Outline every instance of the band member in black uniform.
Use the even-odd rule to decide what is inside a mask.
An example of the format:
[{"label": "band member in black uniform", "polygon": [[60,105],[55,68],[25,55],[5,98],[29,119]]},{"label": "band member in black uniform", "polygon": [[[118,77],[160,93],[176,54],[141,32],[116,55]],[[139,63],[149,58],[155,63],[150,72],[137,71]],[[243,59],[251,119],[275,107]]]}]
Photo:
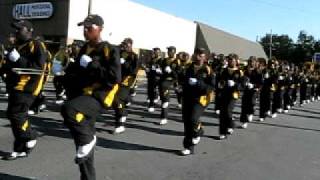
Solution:
[{"label": "band member in black uniform", "polygon": [[175,91],[177,96],[178,108],[181,108],[182,106],[182,89],[185,77],[186,69],[191,65],[192,61],[190,58],[189,54],[185,52],[181,52],[180,55],[180,65],[177,74],[177,81],[175,87]]},{"label": "band member in black uniform", "polygon": [[183,66],[182,61],[184,61],[183,57],[184,53],[185,52],[180,52],[177,54],[177,58],[175,59],[175,63],[180,67],[176,69],[180,71],[178,71],[177,74],[177,79],[174,83],[174,89],[177,99],[178,104],[178,108],[181,108],[182,106],[182,84],[181,86],[182,82],[182,79],[184,75],[183,74]]},{"label": "band member in black uniform", "polygon": [[132,47],[133,42],[131,38],[127,38],[121,43],[120,48],[120,52],[121,74],[121,83],[114,102],[113,103],[113,107],[115,110],[115,116],[116,120],[114,134],[118,134],[124,132],[125,130],[124,124],[126,120],[128,113],[127,113],[125,105],[126,105],[126,101],[130,95],[130,88],[134,85],[137,71],[138,67],[138,58],[137,54],[133,52]]},{"label": "band member in black uniform", "polygon": [[275,65],[270,61],[269,61],[267,66],[266,61],[265,59],[260,59],[260,64],[262,71],[262,77],[260,93],[260,111],[259,120],[263,122],[268,115],[271,116],[271,100],[272,102],[273,95],[274,89],[273,91],[274,86],[273,81],[274,81],[273,76],[274,76],[273,72],[273,68],[271,68]]},{"label": "band member in black uniform", "polygon": [[206,56],[205,49],[201,48],[197,48],[193,57],[194,58],[193,63],[186,68],[183,85],[182,116],[184,124],[184,136],[183,145],[185,149],[181,151],[181,155],[189,155],[194,153],[194,146],[200,142],[200,137],[203,133],[202,125],[200,119],[201,116],[208,105],[212,99],[214,85],[215,81],[213,72],[209,66],[205,64]]},{"label": "band member in black uniform", "polygon": [[227,57],[228,61],[228,67],[223,69],[223,70],[219,79],[220,87],[222,87],[221,92],[221,97],[222,95],[223,99],[221,102],[221,106],[219,118],[220,122],[219,127],[220,139],[224,139],[226,138],[228,134],[232,134],[233,133],[234,125],[233,118],[232,114],[233,114],[234,105],[235,101],[239,99],[240,94],[239,91],[241,80],[241,78],[242,74],[240,70],[237,66],[237,58],[238,56],[234,54],[231,54]]},{"label": "band member in black uniform", "polygon": [[102,109],[111,107],[116,94],[119,88],[119,84],[121,81],[121,69],[119,48],[111,45],[107,42],[102,40],[100,35],[103,28],[103,19],[97,15],[89,15],[84,21],[79,23],[78,26],[84,26],[84,36],[87,41],[81,49],[78,56],[73,64],[68,66],[66,72],[65,79],[71,88],[66,88],[70,95],[68,101],[62,106],[61,113],[64,119],[64,123],[69,130],[74,140],[76,148],[76,154],[75,161],[79,166],[81,174],[81,180],[95,180],[94,155],[94,149],[97,139],[95,135],[95,124],[96,118]]},{"label": "band member in black uniform", "polygon": [[293,82],[294,87],[292,91],[292,103],[291,105],[292,107],[297,104],[298,98],[298,93],[300,89],[300,73],[299,66],[294,66],[293,73]]},{"label": "band member in black uniform", "polygon": [[176,49],[174,46],[170,46],[169,48],[168,46],[168,57],[163,60],[160,64],[161,70],[158,72],[162,74],[161,75],[159,83],[159,89],[161,101],[161,120],[159,124],[163,125],[167,124],[168,120],[168,112],[170,97],[170,91],[173,87],[173,83],[177,80],[177,72],[179,71],[175,70],[180,66],[176,63],[175,59]]},{"label": "band member in black uniform", "polygon": [[295,87],[293,76],[293,71],[291,70],[289,65],[287,64],[285,67],[285,85],[284,100],[283,99],[284,103],[283,109],[284,108],[283,112],[286,113],[288,113],[291,108],[291,107],[293,103],[292,97],[292,93]]},{"label": "band member in black uniform", "polygon": [[154,48],[153,51],[152,58],[146,65],[145,69],[147,77],[147,88],[149,105],[148,106],[148,111],[150,112],[154,112],[155,110],[155,103],[157,102],[158,96],[157,89],[158,91],[158,86],[160,78],[158,72],[161,72],[160,64],[162,61],[161,52],[160,48]]},{"label": "band member in black uniform", "polygon": [[[47,69],[46,61],[48,57],[47,51],[44,43],[38,40],[34,40],[32,36],[33,32],[33,25],[28,21],[23,20],[12,23],[12,24],[16,31],[16,41],[12,48],[8,49],[7,60],[7,65],[13,70],[7,74],[9,85],[8,89],[9,95],[7,112],[7,116],[10,121],[14,137],[14,142],[13,153],[3,158],[7,160],[13,160],[22,157],[26,157],[29,152],[35,147],[37,140],[37,134],[35,130],[31,128],[31,123],[28,117],[28,111],[31,105],[39,94],[42,89],[43,83]],[[38,70],[39,74],[35,75],[31,75],[30,73],[20,73],[22,74],[15,73],[13,68],[24,68]]]},{"label": "band member in black uniform", "polygon": [[273,97],[272,112],[272,116],[275,117],[277,116],[277,113],[283,113],[284,107],[284,102],[285,84],[286,83],[285,78],[286,76],[284,66],[281,61],[281,63],[278,67],[276,73],[277,78],[276,81],[276,90]]},{"label": "band member in black uniform", "polygon": [[248,61],[248,65],[244,68],[243,85],[243,89],[242,102],[241,109],[240,122],[242,123],[241,127],[245,129],[245,127],[246,129],[249,121],[250,123],[253,119],[254,111],[254,107],[256,103],[257,94],[259,81],[260,81],[260,75],[258,72],[257,65],[258,63],[256,57],[252,56],[253,57],[250,57]]},{"label": "band member in black uniform", "polygon": [[[227,65],[227,61],[224,55],[223,54],[219,54],[217,58],[218,59],[213,59],[215,60],[212,64],[212,68],[216,74],[216,82],[219,82],[220,80],[221,74],[225,67],[226,69]],[[218,116],[220,114],[221,104],[222,99],[221,92],[224,87],[220,85],[223,85],[219,83],[216,83],[215,92],[215,112]]]}]

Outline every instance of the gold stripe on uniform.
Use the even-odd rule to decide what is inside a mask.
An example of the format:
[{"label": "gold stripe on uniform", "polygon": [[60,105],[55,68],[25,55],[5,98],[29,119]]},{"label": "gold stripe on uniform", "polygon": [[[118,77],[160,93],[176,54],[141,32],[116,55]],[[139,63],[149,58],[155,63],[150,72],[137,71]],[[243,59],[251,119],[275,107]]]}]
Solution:
[{"label": "gold stripe on uniform", "polygon": [[121,84],[125,86],[129,86],[129,81],[134,77],[130,76],[127,76],[122,82]]},{"label": "gold stripe on uniform", "polygon": [[30,75],[21,75],[20,77],[20,81],[18,83],[15,87],[16,90],[23,91],[25,86],[31,78]]},{"label": "gold stripe on uniform", "polygon": [[[43,87],[45,78],[45,73],[46,73],[44,69],[41,74],[40,79],[37,84],[36,88],[33,93],[34,96],[38,96]],[[45,63],[44,66],[45,68],[47,65],[47,63]]]},{"label": "gold stripe on uniform", "polygon": [[199,103],[203,106],[207,106],[213,99],[214,94],[213,91],[211,92],[206,95],[201,96],[199,100]]},{"label": "gold stripe on uniform", "polygon": [[108,93],[107,94],[104,100],[104,103],[106,107],[111,107],[112,103],[113,103],[114,97],[117,92],[119,88],[119,85],[117,84],[113,86],[112,90]]},{"label": "gold stripe on uniform", "polygon": [[26,131],[29,126],[29,121],[27,119],[22,126],[21,129],[24,131]]},{"label": "gold stripe on uniform", "polygon": [[109,58],[110,54],[110,52],[109,48],[105,47],[104,49],[104,53],[105,57]]},{"label": "gold stripe on uniform", "polygon": [[83,90],[84,95],[88,95],[88,96],[92,95],[94,90],[102,86],[100,85],[102,84],[96,83],[95,83],[91,86],[87,87],[86,86]]},{"label": "gold stripe on uniform", "polygon": [[96,48],[93,48],[89,46],[88,46],[86,50],[86,53],[84,54],[88,55]]},{"label": "gold stripe on uniform", "polygon": [[33,53],[34,53],[34,44],[32,40],[29,44],[30,52]]}]

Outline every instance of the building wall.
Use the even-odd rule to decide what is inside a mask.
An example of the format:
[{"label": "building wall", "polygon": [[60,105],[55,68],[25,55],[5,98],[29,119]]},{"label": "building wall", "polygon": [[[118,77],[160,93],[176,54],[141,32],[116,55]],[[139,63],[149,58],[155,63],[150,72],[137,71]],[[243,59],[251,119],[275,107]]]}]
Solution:
[{"label": "building wall", "polygon": [[[126,0],[92,0],[92,13],[101,15],[105,21],[105,25],[102,37],[107,40],[114,44],[119,44],[125,37],[131,37],[134,41],[134,47],[145,49],[151,49],[155,47],[161,48],[161,50],[166,51],[166,47],[173,45],[177,47],[177,51],[186,51],[190,53],[193,52],[196,39],[196,25],[194,22],[185,20],[139,4]],[[71,8],[75,2],[78,6],[76,11],[72,7],[70,10],[69,29],[68,38],[83,39],[83,28],[77,27],[77,23],[81,21],[85,18],[87,10],[87,3],[77,0],[71,0]]]},{"label": "building wall", "polygon": [[9,33],[13,31],[10,25],[14,20],[13,17],[12,12],[15,4],[33,3],[38,2],[51,2],[53,5],[53,15],[48,19],[31,19],[30,21],[33,23],[36,35],[42,35],[46,37],[49,36],[53,37],[54,36],[62,36],[66,37],[67,35],[68,16],[69,8],[69,0],[1,0],[0,3],[0,40],[3,40]]}]

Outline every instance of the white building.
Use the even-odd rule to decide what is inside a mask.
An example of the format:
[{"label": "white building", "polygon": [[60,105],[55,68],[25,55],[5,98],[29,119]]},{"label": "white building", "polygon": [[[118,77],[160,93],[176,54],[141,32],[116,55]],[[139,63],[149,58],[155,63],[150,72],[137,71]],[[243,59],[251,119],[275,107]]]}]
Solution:
[{"label": "white building", "polygon": [[[196,40],[196,25],[194,22],[182,19],[145,6],[126,0],[92,0],[92,5],[91,14],[97,14],[103,17],[105,23],[105,27],[103,33],[103,39],[107,40],[111,43],[115,44],[119,44],[124,38],[129,37],[134,40],[134,47],[144,49],[151,49],[155,47],[160,47],[164,52],[168,46],[175,45],[178,51],[185,51],[191,53],[193,52]],[[78,7],[76,8],[70,8],[69,14],[68,33],[68,39],[83,39],[83,29],[77,26],[77,23],[83,20],[87,16],[89,0],[70,0],[70,7]]]}]

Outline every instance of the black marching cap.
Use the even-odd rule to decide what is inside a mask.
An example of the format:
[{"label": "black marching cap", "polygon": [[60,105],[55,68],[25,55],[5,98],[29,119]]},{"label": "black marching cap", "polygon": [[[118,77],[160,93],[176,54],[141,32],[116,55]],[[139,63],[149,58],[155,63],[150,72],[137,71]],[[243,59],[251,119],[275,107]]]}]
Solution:
[{"label": "black marching cap", "polygon": [[85,19],[85,20],[79,23],[78,22],[78,26],[83,26],[88,27],[93,25],[102,26],[103,26],[104,22],[102,18],[103,17],[98,16],[100,15],[90,14],[92,15],[88,15]]},{"label": "black marching cap", "polygon": [[169,50],[176,50],[176,47],[174,46],[170,46],[166,48]]},{"label": "black marching cap", "polygon": [[31,22],[26,20],[18,20],[20,21],[13,22],[11,25],[12,27],[18,30],[19,30],[25,27],[29,30],[33,30],[33,26]]},{"label": "black marching cap", "polygon": [[206,49],[204,48],[199,47],[195,49],[194,53],[197,54],[206,54]]}]

